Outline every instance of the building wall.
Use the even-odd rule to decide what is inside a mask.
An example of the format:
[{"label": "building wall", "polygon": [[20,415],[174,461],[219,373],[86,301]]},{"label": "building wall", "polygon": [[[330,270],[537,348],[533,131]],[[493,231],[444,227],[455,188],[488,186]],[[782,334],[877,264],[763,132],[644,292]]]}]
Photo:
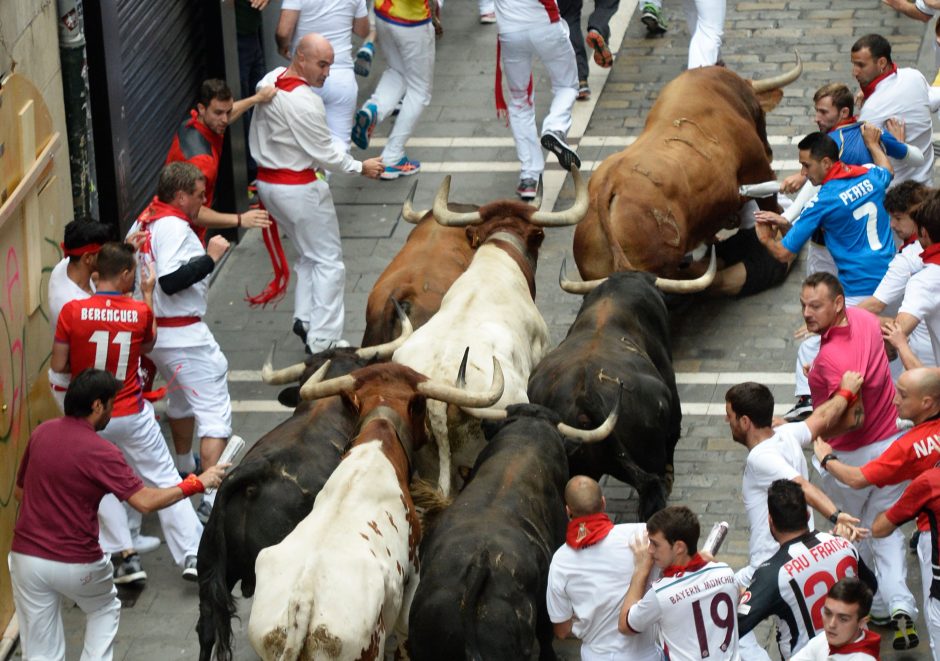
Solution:
[{"label": "building wall", "polygon": [[[47,318],[46,291],[49,270],[60,259],[59,244],[64,226],[71,218],[72,209],[58,44],[56,3],[50,0],[1,0],[0,7],[0,144],[0,277],[0,559],[0,631],[7,625],[13,610],[6,560],[18,505],[12,495],[17,465],[32,429],[42,421],[58,414],[48,392],[46,373],[51,347],[51,332]],[[23,203],[14,205],[10,199],[24,174],[23,162],[32,158],[21,158],[21,124],[23,108],[31,101],[35,129],[33,137],[37,156],[56,131],[60,134],[60,143],[51,163],[45,169]]]}]

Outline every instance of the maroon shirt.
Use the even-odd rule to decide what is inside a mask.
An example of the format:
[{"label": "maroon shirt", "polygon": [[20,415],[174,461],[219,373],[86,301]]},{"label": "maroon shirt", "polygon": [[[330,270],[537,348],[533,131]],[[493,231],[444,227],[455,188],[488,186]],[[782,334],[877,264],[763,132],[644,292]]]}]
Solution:
[{"label": "maroon shirt", "polygon": [[12,551],[23,554],[66,563],[90,563],[99,560],[103,554],[98,542],[99,529],[97,514],[99,503],[105,494],[112,493],[122,502],[144,487],[141,480],[127,465],[119,449],[96,434],[90,423],[83,419],[66,416],[43,423],[34,430],[21,462],[16,482],[24,491],[12,543]]}]

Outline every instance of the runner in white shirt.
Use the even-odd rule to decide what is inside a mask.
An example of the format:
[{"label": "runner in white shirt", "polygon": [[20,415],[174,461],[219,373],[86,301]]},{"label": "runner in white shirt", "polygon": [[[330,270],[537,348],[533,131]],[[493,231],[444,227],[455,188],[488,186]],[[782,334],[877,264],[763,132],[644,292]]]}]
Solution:
[{"label": "runner in white shirt", "polygon": [[[844,421],[855,408],[848,405],[847,395],[857,395],[862,385],[861,375],[856,372],[845,372],[839,389],[829,400],[816,408],[806,421],[773,427],[773,396],[766,386],[752,382],[737,384],[726,392],[726,414],[733,440],[749,449],[742,484],[742,494],[750,526],[749,549],[749,564],[737,573],[736,578],[741,588],[750,584],[755,570],[780,548],[772,536],[768,521],[767,491],[771,484],[778,479],[792,480],[803,489],[808,505],[831,521],[853,526],[858,523],[858,519],[838,509],[823,491],[808,481],[808,470],[803,450],[818,436],[830,437],[845,432]],[[812,509],[807,508],[810,527],[814,529]]]},{"label": "runner in white shirt", "polygon": [[[192,444],[194,431],[200,439],[200,454],[203,470],[216,464],[231,434],[231,403],[227,382],[228,363],[203,318],[206,312],[209,276],[230,245],[221,235],[213,236],[204,248],[192,226],[205,202],[205,177],[197,167],[187,162],[174,162],[164,166],[158,180],[157,195],[131,228],[130,233],[141,231],[147,236],[140,248],[141,262],[156,271],[157,283],[153,295],[153,310],[159,330],[155,344],[149,355],[168,384],[166,413],[175,446],[177,468],[186,474],[195,470]],[[205,494],[196,512],[203,523],[207,521],[217,492]]]},{"label": "runner in white shirt", "polygon": [[[916,181],[907,181],[888,190],[885,199],[885,208],[891,218],[891,226],[896,238],[902,245],[897,255],[893,258],[885,275],[873,295],[860,302],[857,306],[879,315],[896,316],[910,278],[925,267],[921,255],[923,248],[917,239],[917,225],[911,217],[910,212],[928,197],[930,189]],[[937,366],[929,333],[925,324],[918,324],[911,333],[908,343],[922,365],[933,367]],[[892,360],[891,365],[893,379],[897,380],[904,368],[900,360]]]},{"label": "runner in white shirt", "polygon": [[323,85],[329,74],[333,59],[332,47],[321,35],[311,34],[300,39],[289,68],[277,68],[266,75],[258,85],[275,84],[280,90],[271,103],[256,108],[249,134],[249,144],[252,156],[258,164],[258,193],[264,205],[291,240],[298,254],[293,268],[297,278],[294,299],[294,328],[311,352],[316,353],[342,342],[344,318],[344,292],[345,272],[337,218],[330,190],[318,168],[376,178],[384,171],[381,159],[375,158],[360,162],[336,146],[328,131],[322,101],[310,88]]},{"label": "runner in white shirt", "polygon": [[[739,661],[736,609],[738,594],[733,571],[727,564],[705,560],[696,551],[700,533],[698,517],[684,506],[670,506],[653,515],[647,523],[648,538],[642,537],[630,545],[634,553],[635,569],[620,612],[618,627],[622,633],[629,635],[653,631],[658,625],[671,661],[700,661],[705,658],[715,661]],[[664,576],[646,588],[654,564],[662,570]]]},{"label": "runner in white shirt", "polygon": [[634,570],[633,554],[628,545],[645,531],[645,524],[621,524],[615,526],[605,512],[606,501],[597,482],[587,476],[575,476],[569,481],[565,491],[566,510],[570,519],[565,543],[554,554],[548,574],[547,609],[557,637],[563,639],[572,634],[582,641],[581,656],[582,661],[611,661],[623,659],[634,661],[660,661],[663,657],[652,630],[636,636],[625,636],[618,631],[618,611]]},{"label": "runner in white shirt", "polygon": [[931,186],[934,157],[932,145],[933,126],[930,109],[929,84],[918,70],[911,68],[898,68],[892,60],[890,43],[881,35],[871,34],[862,37],[853,44],[851,51],[853,74],[861,87],[865,99],[858,115],[860,121],[869,122],[883,129],[888,119],[895,118],[902,120],[905,132],[903,142],[917,147],[924,156],[924,162],[915,166],[911,161],[892,159],[894,174],[894,185],[911,179]]},{"label": "runner in white shirt", "polygon": [[812,638],[808,644],[792,657],[789,661],[878,661],[880,657],[880,636],[866,628],[873,597],[870,589],[857,578],[843,578],[834,584],[828,593],[822,612],[824,631]]},{"label": "runner in white shirt", "polygon": [[352,34],[365,38],[370,30],[367,6],[365,0],[284,0],[276,32],[276,39],[279,53],[288,60],[303,36],[312,33],[318,33],[330,42],[334,52],[334,60],[329,76],[322,86],[313,88],[323,101],[327,123],[334,140],[343,151],[348,151],[358,93],[352,53]]},{"label": "runner in white shirt", "polygon": [[895,323],[885,324],[885,338],[896,347],[905,368],[910,369],[923,365],[912,349],[907,338],[922,321],[930,336],[935,363],[940,365],[940,191],[935,191],[910,215],[917,225],[917,238],[924,251],[919,255],[925,267],[910,277]]}]

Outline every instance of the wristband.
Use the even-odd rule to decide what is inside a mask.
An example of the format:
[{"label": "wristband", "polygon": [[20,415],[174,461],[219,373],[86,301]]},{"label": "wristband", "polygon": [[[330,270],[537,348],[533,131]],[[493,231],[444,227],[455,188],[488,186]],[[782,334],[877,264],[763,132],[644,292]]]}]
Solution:
[{"label": "wristband", "polygon": [[828,517],[828,520],[835,525],[836,524],[838,523],[838,519],[839,515],[843,512],[841,511],[843,510],[837,509],[833,514]]},{"label": "wristband", "polygon": [[191,473],[177,485],[183,492],[184,497],[189,497],[195,494],[205,492],[205,485],[199,480],[195,474]]},{"label": "wristband", "polygon": [[841,396],[847,400],[847,405],[850,409],[858,400],[858,395],[845,388],[841,388],[837,390],[834,396]]},{"label": "wristband", "polygon": [[239,214],[237,214],[237,227],[240,228],[242,227],[242,216],[239,212]]},{"label": "wristband", "polygon": [[827,470],[826,466],[829,461],[838,459],[838,456],[833,453],[828,453],[830,454],[825,455],[820,462],[820,465],[823,470]]}]

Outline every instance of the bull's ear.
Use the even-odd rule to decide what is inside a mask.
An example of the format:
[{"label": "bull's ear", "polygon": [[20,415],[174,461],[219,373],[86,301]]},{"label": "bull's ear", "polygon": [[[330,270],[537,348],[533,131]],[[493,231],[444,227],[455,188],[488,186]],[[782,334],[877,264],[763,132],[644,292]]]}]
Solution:
[{"label": "bull's ear", "polygon": [[290,408],[296,408],[299,404],[300,401],[299,392],[300,387],[295,385],[281,390],[278,394],[278,400],[281,405]]},{"label": "bull's ear", "polygon": [[356,392],[341,391],[340,396],[342,401],[347,410],[354,416],[358,417],[360,412],[360,402]]},{"label": "bull's ear", "polygon": [[781,101],[783,97],[783,90],[778,88],[770,91],[760,93],[756,95],[758,99],[759,104],[765,113],[768,113],[775,109]]},{"label": "bull's ear", "polygon": [[466,228],[465,232],[471,248],[475,249],[478,248],[480,243],[479,234],[477,230],[477,226],[471,225]]}]

